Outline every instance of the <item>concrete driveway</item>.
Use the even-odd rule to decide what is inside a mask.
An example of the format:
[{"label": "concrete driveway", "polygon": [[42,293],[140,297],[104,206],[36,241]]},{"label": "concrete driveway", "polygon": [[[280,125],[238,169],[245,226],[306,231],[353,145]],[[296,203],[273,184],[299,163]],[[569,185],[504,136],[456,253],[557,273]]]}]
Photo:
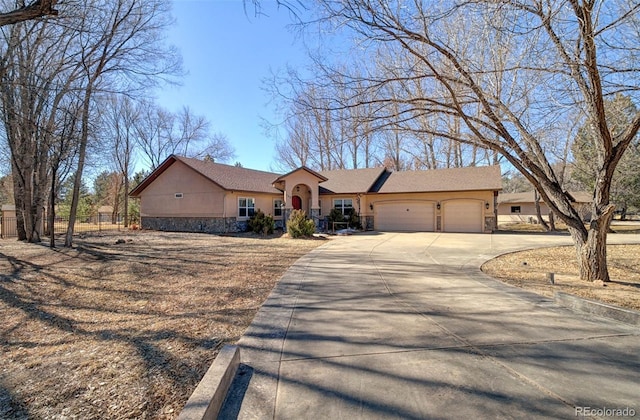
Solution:
[{"label": "concrete driveway", "polygon": [[[220,418],[292,419],[457,418],[572,418],[585,414],[601,417],[624,413],[640,416],[640,334],[638,328],[602,318],[580,316],[554,304],[550,300],[492,280],[479,272],[480,263],[503,252],[533,247],[572,244],[569,236],[412,233],[375,233],[336,238],[299,260],[284,276],[239,342],[242,364]],[[640,242],[638,235],[610,235],[610,242]]]}]

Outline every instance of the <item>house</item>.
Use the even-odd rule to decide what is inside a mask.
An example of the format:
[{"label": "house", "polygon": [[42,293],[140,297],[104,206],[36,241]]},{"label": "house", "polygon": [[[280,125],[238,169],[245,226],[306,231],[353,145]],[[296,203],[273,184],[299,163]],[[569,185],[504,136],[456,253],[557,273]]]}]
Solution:
[{"label": "house", "polygon": [[[500,193],[498,196],[498,223],[513,223],[517,222],[532,223],[538,223],[537,213],[536,212],[534,190],[529,192],[513,193]],[[590,205],[592,201],[591,195],[587,192],[569,192],[570,196],[573,197],[574,206],[585,221],[589,221],[591,216],[590,209]],[[550,209],[544,201],[540,198],[540,206],[541,214],[544,220],[549,221],[549,217]]]},{"label": "house", "polygon": [[301,209],[321,227],[332,209],[338,209],[345,214],[355,208],[365,229],[386,231],[492,232],[494,225],[495,200],[501,187],[500,167],[476,167],[419,171],[392,172],[382,167],[374,168],[317,172],[305,167],[298,168],[286,174],[260,171],[172,155],[129,193],[131,197],[140,199],[141,227],[145,229],[220,233],[244,231],[249,217],[258,209],[273,216],[280,227],[293,209]]}]

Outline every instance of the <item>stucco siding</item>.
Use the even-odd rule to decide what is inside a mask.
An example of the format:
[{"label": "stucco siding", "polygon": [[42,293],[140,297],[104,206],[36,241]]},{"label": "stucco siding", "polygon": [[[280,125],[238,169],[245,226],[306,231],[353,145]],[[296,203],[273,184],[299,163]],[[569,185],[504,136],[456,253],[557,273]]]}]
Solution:
[{"label": "stucco siding", "polygon": [[228,192],[225,202],[225,214],[229,217],[235,217],[239,220],[247,220],[249,217],[240,217],[238,210],[238,200],[241,198],[250,198],[254,200],[255,205],[254,210],[256,211],[260,210],[267,215],[274,215],[274,206],[273,202],[276,198],[282,200],[283,196],[281,195],[260,193],[248,192]]},{"label": "stucco siding", "polygon": [[[529,223],[538,223],[537,215],[535,207],[535,203],[526,202],[524,203],[502,203],[498,205],[498,223],[520,222]],[[549,222],[549,207],[544,203],[540,203],[541,214],[544,220]],[[517,208],[519,207],[519,212],[512,212],[512,207]]]},{"label": "stucco siding", "polygon": [[[501,203],[498,207],[498,216],[506,215],[510,215],[517,216],[522,215],[527,216],[532,215],[536,215],[535,203]],[[542,215],[546,215],[549,213],[549,209],[545,203],[540,203],[540,207]],[[512,212],[511,209],[513,207],[520,207],[520,212]]]},{"label": "stucco siding", "polygon": [[151,183],[140,195],[141,199],[141,217],[170,217],[174,216],[187,217],[225,217],[224,211],[225,191],[178,160],[159,176],[156,182]]}]

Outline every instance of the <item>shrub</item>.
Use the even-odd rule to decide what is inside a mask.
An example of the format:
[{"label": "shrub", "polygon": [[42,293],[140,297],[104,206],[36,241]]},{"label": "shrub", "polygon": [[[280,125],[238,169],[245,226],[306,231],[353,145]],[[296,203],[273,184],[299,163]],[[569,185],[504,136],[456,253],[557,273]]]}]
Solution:
[{"label": "shrub", "polygon": [[355,209],[356,208],[350,208],[347,215],[348,222],[348,226],[351,228],[356,229],[361,229],[360,220],[360,219]]},{"label": "shrub", "polygon": [[341,210],[334,208],[329,212],[328,218],[330,223],[335,222],[342,222],[345,220],[344,216],[341,211]]},{"label": "shrub", "polygon": [[249,220],[248,225],[249,230],[255,233],[266,235],[267,234],[271,234],[274,232],[275,224],[274,218],[270,215],[265,215],[259,208]]},{"label": "shrub", "polygon": [[[351,228],[357,229],[361,229],[360,220],[355,208],[349,208],[346,217],[342,213],[340,209],[333,208],[328,216],[328,220],[331,227],[333,222],[348,222],[347,226]],[[344,226],[343,224],[339,226]]]},{"label": "shrub", "polygon": [[315,231],[315,224],[312,220],[308,219],[304,211],[300,210],[293,210],[287,222],[287,230],[289,234],[292,238],[305,237],[312,236]]}]

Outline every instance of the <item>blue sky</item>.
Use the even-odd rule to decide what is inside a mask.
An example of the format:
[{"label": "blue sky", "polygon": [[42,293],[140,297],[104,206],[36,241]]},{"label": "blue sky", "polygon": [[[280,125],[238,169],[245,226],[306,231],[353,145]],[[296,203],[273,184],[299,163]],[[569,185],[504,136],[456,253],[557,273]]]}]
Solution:
[{"label": "blue sky", "polygon": [[244,167],[270,171],[274,155],[274,140],[267,137],[261,125],[261,117],[275,122],[274,104],[268,104],[270,97],[263,89],[263,81],[269,74],[290,65],[297,67],[303,66],[307,59],[302,44],[287,26],[294,22],[289,11],[282,7],[278,9],[274,0],[261,0],[264,15],[256,17],[249,0],[246,12],[242,0],[173,0],[173,12],[176,22],[169,32],[169,42],[179,48],[183,57],[183,66],[188,73],[180,87],[168,87],[159,92],[158,101],[160,105],[174,112],[186,105],[195,113],[206,116],[211,124],[212,132],[221,132],[226,135],[236,151],[236,158]]}]

